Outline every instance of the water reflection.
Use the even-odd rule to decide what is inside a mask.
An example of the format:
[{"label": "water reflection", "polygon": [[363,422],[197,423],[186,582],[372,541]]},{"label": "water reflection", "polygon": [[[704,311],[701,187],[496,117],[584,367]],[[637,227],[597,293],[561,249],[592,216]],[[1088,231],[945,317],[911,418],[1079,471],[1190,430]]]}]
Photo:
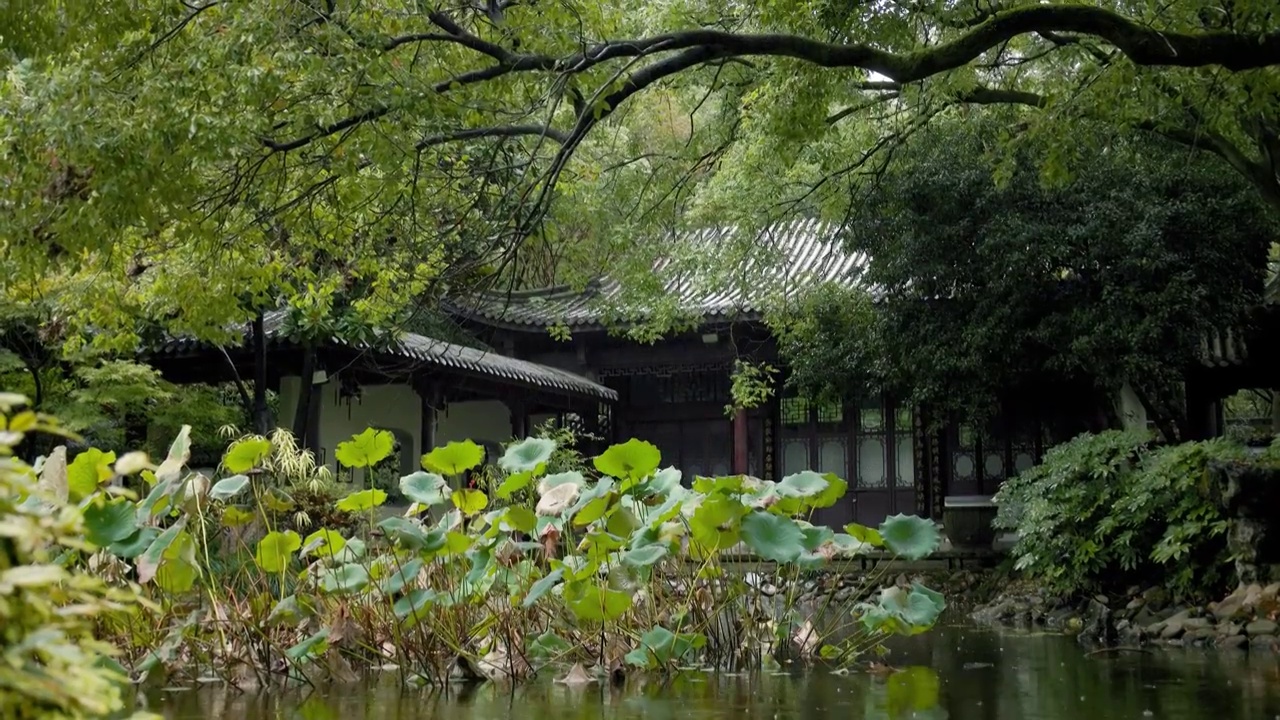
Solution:
[{"label": "water reflection", "polygon": [[175,720],[240,717],[246,720],[497,720],[504,717],[525,720],[773,720],[802,719],[877,720],[902,718],[964,720],[1203,720],[1269,720],[1280,717],[1280,662],[1275,655],[1194,651],[1087,656],[1071,640],[1047,635],[999,635],[962,628],[944,628],[894,645],[891,661],[899,667],[912,667],[911,672],[887,678],[827,674],[734,676],[687,675],[664,684],[634,682],[623,690],[593,686],[573,688],[541,682],[511,690],[491,685],[478,686],[447,697],[403,690],[392,676],[367,685],[268,695],[214,691],[154,693],[144,699],[149,708]]}]

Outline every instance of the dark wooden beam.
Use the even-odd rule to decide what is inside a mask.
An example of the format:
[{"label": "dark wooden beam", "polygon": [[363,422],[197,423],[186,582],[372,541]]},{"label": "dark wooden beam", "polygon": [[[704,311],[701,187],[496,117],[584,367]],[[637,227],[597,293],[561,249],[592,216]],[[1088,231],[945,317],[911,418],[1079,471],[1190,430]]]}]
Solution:
[{"label": "dark wooden beam", "polygon": [[260,311],[256,316],[252,324],[254,359],[254,381],[252,413],[255,430],[258,434],[265,435],[271,431],[271,422],[270,413],[267,403],[267,344],[264,325],[264,314]]},{"label": "dark wooden beam", "polygon": [[733,419],[733,445],[732,470],[734,474],[745,474],[749,472],[748,463],[748,432],[747,413],[744,408],[739,407],[735,411]]},{"label": "dark wooden beam", "polygon": [[436,447],[436,439],[437,421],[436,412],[440,405],[440,390],[437,383],[425,383],[418,390],[421,401],[421,429],[420,438],[422,454],[426,454]]}]

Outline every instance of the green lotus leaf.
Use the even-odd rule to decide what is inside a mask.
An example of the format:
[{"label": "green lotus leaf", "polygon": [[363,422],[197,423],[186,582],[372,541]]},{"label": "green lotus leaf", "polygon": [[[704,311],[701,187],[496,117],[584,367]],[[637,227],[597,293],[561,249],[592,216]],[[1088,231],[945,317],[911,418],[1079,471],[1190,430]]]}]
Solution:
[{"label": "green lotus leaf", "polygon": [[434,449],[422,457],[421,461],[424,469],[446,476],[458,475],[479,466],[484,460],[485,453],[483,448],[470,440],[459,442],[455,441]]},{"label": "green lotus leaf", "polygon": [[290,623],[295,623],[304,618],[305,614],[303,608],[295,595],[289,595],[279,601],[274,605],[267,618],[267,623],[275,623],[279,622]]},{"label": "green lotus leaf", "polygon": [[552,571],[542,578],[537,581],[531,586],[522,603],[523,607],[527,608],[532,606],[562,580],[565,574],[565,567],[560,567]]},{"label": "green lotus leaf", "polygon": [[391,455],[394,449],[394,437],[390,431],[368,428],[345,442],[340,442],[335,449],[334,457],[344,468],[373,467]]},{"label": "green lotus leaf", "polygon": [[595,459],[593,463],[597,470],[607,476],[637,480],[648,476],[656,470],[661,460],[661,454],[657,447],[648,442],[632,438],[624,443],[611,446]]},{"label": "green lotus leaf", "polygon": [[635,567],[647,567],[652,566],[668,554],[667,548],[661,544],[651,544],[632,549],[622,554],[621,559],[623,563]]},{"label": "green lotus leaf", "polygon": [[[388,517],[377,523],[377,527],[383,530],[387,538],[398,544],[402,548],[415,551],[426,549],[428,542],[427,534],[418,522],[402,517]],[[442,538],[439,543],[443,545]],[[440,533],[441,539],[444,533]]]},{"label": "green lotus leaf", "polygon": [[611,533],[623,537],[629,537],[635,531],[642,526],[631,509],[626,507],[617,507],[608,517],[606,524],[606,529]]},{"label": "green lotus leaf", "polygon": [[242,474],[259,466],[271,452],[272,446],[269,440],[259,437],[252,437],[240,440],[231,445],[224,455],[222,463],[224,468],[229,472],[235,474]]},{"label": "green lotus leaf", "polygon": [[895,554],[907,560],[918,560],[934,552],[940,544],[940,536],[934,521],[920,517],[900,514],[887,518],[880,527],[880,534],[886,547]]},{"label": "green lotus leaf", "polygon": [[295,531],[274,531],[269,533],[260,540],[255,551],[255,560],[264,572],[275,574],[284,572],[294,552],[298,551],[302,545],[302,539]]},{"label": "green lotus leaf", "polygon": [[124,498],[116,498],[108,501],[105,497],[99,496],[87,504],[83,511],[83,519],[87,540],[99,547],[106,547],[129,538],[137,532],[136,509],[135,504]]},{"label": "green lotus leaf", "polygon": [[364,541],[357,537],[351,537],[346,542],[345,546],[339,551],[334,554],[332,561],[339,563],[347,563],[354,562],[364,557],[366,549],[366,545]]},{"label": "green lotus leaf", "polygon": [[496,490],[496,495],[501,499],[508,499],[515,493],[529,486],[534,475],[533,471],[525,471],[512,474],[505,478]]},{"label": "green lotus leaf", "polygon": [[418,616],[431,604],[436,601],[438,595],[434,590],[418,588],[411,591],[396,601],[393,605],[393,610],[397,618],[403,620],[412,616]]},{"label": "green lotus leaf", "polygon": [[286,656],[292,660],[299,661],[324,655],[328,648],[328,639],[330,632],[328,628],[324,628],[284,651]]},{"label": "green lotus leaf", "polygon": [[841,555],[861,555],[870,552],[874,547],[869,543],[859,540],[851,535],[843,533],[837,533],[832,536],[831,541]]},{"label": "green lotus leaf", "polygon": [[423,560],[415,557],[411,559],[403,565],[395,568],[384,578],[379,582],[379,590],[386,595],[395,595],[402,591],[405,586],[416,579],[424,566]]},{"label": "green lotus leaf", "polygon": [[578,619],[582,620],[606,622],[615,620],[620,617],[631,607],[633,596],[629,593],[601,588],[590,583],[576,599],[569,603],[570,609]]},{"label": "green lotus leaf", "polygon": [[827,487],[809,500],[809,505],[813,508],[825,508],[834,506],[848,491],[848,482],[832,473],[827,473],[822,476],[828,483]]},{"label": "green lotus leaf", "polygon": [[236,496],[249,486],[250,482],[249,478],[244,475],[235,475],[220,480],[211,487],[209,494],[210,498],[216,501],[226,501]]},{"label": "green lotus leaf", "polygon": [[130,560],[135,559],[147,549],[161,532],[158,528],[148,526],[138,528],[128,537],[110,545],[108,549],[111,554],[119,558]]},{"label": "green lotus leaf", "polygon": [[183,516],[173,525],[159,534],[151,544],[135,561],[139,582],[144,584],[154,578],[164,557],[165,553],[183,531],[188,517]]},{"label": "green lotus leaf", "polygon": [[488,504],[488,497],[483,491],[467,488],[453,491],[451,495],[452,502],[456,508],[466,516],[472,516],[484,510]]},{"label": "green lotus leaf", "polygon": [[675,488],[680,487],[682,472],[678,469],[671,466],[657,471],[647,482],[637,488],[636,495],[657,496],[666,496]]},{"label": "green lotus leaf", "polygon": [[318,556],[331,559],[343,551],[346,545],[346,541],[339,532],[327,529],[320,529],[310,534],[303,542],[300,555],[304,557],[313,553]]},{"label": "green lotus leaf", "polygon": [[76,502],[94,493],[100,485],[110,479],[113,475],[112,463],[117,459],[114,452],[104,452],[96,448],[90,448],[79,453],[67,468],[67,482],[70,501]]},{"label": "green lotus leaf", "polygon": [[812,552],[825,544],[834,540],[835,534],[833,530],[826,526],[814,526],[808,523],[797,523],[801,528],[804,535],[804,550]]},{"label": "green lotus leaf", "polygon": [[805,549],[805,534],[795,521],[768,512],[754,511],[743,518],[741,525],[741,535],[744,542],[762,558],[781,563],[787,563],[795,561]]},{"label": "green lotus leaf", "polygon": [[728,496],[718,494],[706,498],[694,512],[690,520],[693,538],[701,548],[707,551],[716,551],[730,548],[739,541],[741,525],[740,520],[747,510],[740,502]]},{"label": "green lotus leaf", "polygon": [[319,585],[321,590],[330,594],[353,594],[365,588],[369,582],[368,570],[362,565],[355,563],[349,563],[336,568],[326,568],[319,576]]},{"label": "green lotus leaf", "polygon": [[199,574],[197,566],[188,560],[180,558],[164,559],[158,569],[155,579],[155,585],[168,594],[179,594],[187,592],[192,589]]},{"label": "green lotus leaf", "polygon": [[221,518],[222,524],[227,527],[232,528],[245,526],[254,520],[256,516],[253,512],[237,506],[231,506],[224,509]]},{"label": "green lotus leaf", "polygon": [[537,516],[525,506],[509,506],[503,514],[502,522],[512,530],[525,533],[531,533],[535,530],[537,523]]},{"label": "green lotus leaf", "polygon": [[473,538],[467,534],[455,531],[448,531],[445,536],[445,540],[442,550],[443,554],[448,555],[456,555],[464,553],[473,546],[474,542]]},{"label": "green lotus leaf", "polygon": [[783,478],[774,488],[780,496],[798,498],[814,498],[828,489],[831,484],[825,475],[806,470]]},{"label": "green lotus leaf", "polygon": [[610,506],[613,496],[607,495],[603,497],[596,498],[585,504],[573,517],[573,524],[579,527],[583,527],[592,523],[604,516]]},{"label": "green lotus leaf", "polygon": [[573,646],[553,632],[549,630],[530,641],[527,651],[530,657],[542,660],[561,656],[571,651]]},{"label": "green lotus leaf", "polygon": [[368,489],[351,493],[338,501],[335,505],[338,510],[349,512],[367,512],[384,504],[387,498],[386,492],[376,488]]},{"label": "green lotus leaf", "polygon": [[530,437],[508,446],[498,463],[500,468],[509,473],[532,472],[550,460],[557,446],[554,440],[543,438]]},{"label": "green lotus leaf", "polygon": [[858,541],[874,547],[884,547],[884,540],[879,531],[856,523],[852,523],[845,526],[845,532],[854,539]]},{"label": "green lotus leaf", "polygon": [[447,482],[440,474],[418,471],[401,478],[399,485],[402,495],[415,502],[427,506],[433,506],[444,502],[449,496],[450,490]]}]

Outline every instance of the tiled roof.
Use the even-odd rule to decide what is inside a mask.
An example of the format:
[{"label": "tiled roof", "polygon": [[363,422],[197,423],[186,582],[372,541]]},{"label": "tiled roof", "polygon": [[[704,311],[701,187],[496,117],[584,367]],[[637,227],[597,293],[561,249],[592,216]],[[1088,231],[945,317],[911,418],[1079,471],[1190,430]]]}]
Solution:
[{"label": "tiled roof", "polygon": [[[396,357],[408,359],[422,365],[490,377],[543,390],[583,395],[612,402],[618,400],[616,391],[579,375],[556,368],[406,332],[388,349],[379,350]],[[285,345],[290,341],[282,335],[286,317],[285,311],[274,311],[264,314],[264,332],[272,345]],[[162,355],[177,355],[207,348],[205,344],[191,338],[178,338],[167,341],[156,352]],[[360,349],[365,348],[336,337],[330,341],[334,344]]]},{"label": "tiled roof", "polygon": [[[743,282],[720,282],[671,261],[658,261],[653,270],[682,311],[699,315],[709,320],[759,318],[769,297],[825,282],[851,282],[868,261],[865,255],[846,253],[837,237],[836,226],[816,220],[799,220],[766,227],[756,238],[764,252],[751,254],[738,270]],[[590,283],[582,293],[566,287],[504,293],[493,292],[451,302],[454,313],[488,324],[530,329],[562,324],[572,329],[600,327],[611,304],[625,305],[620,284],[609,277]],[[727,246],[737,231],[732,226],[694,231],[677,240],[686,247],[713,254]]]}]

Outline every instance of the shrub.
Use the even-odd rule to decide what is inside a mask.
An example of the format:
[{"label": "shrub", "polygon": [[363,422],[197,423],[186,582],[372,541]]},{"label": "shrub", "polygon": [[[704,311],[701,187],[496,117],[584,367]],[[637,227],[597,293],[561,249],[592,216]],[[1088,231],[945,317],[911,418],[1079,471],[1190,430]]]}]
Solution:
[{"label": "shrub", "polygon": [[1110,431],[1095,435],[1082,435],[1049,451],[1043,463],[1006,483],[996,497],[1000,510],[995,526],[1020,534],[1013,552],[1017,568],[1055,592],[1066,594],[1112,590],[1138,583],[1161,583],[1179,595],[1191,597],[1216,592],[1228,579],[1229,560],[1225,542],[1226,520],[1209,486],[1208,468],[1211,461],[1240,458],[1244,449],[1223,439],[1156,447],[1149,433]]},{"label": "shrub", "polygon": [[0,679],[0,718],[56,720],[107,716],[123,709],[122,690],[128,678],[112,659],[115,649],[93,637],[94,619],[105,614],[127,612],[137,604],[138,596],[128,587],[112,588],[91,573],[66,565],[66,560],[85,545],[86,520],[79,507],[67,503],[65,455],[49,462],[39,485],[33,469],[11,455],[27,432],[54,430],[49,420],[18,409],[27,402],[16,395],[0,396],[0,445]]}]

